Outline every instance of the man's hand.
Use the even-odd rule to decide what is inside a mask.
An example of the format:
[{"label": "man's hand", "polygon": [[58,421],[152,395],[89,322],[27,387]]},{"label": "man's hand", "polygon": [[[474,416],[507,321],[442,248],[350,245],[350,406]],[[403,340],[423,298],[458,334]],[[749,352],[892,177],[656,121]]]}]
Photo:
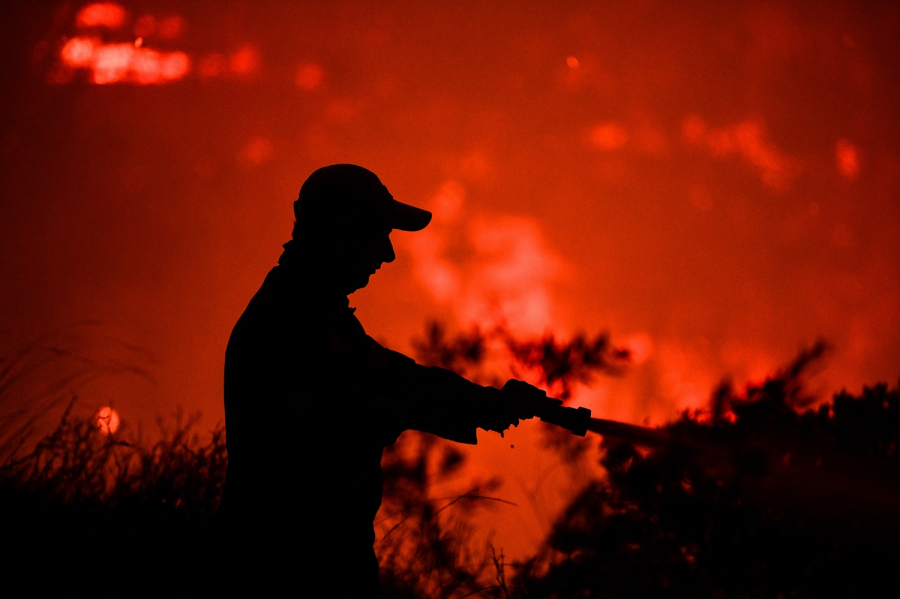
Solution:
[{"label": "man's hand", "polygon": [[561,405],[563,401],[548,397],[545,391],[520,380],[509,379],[501,390],[501,396],[511,412],[519,419],[529,419],[543,414]]},{"label": "man's hand", "polygon": [[491,401],[487,402],[479,426],[484,429],[499,432],[502,436],[504,431],[512,426],[517,426],[520,420],[530,419],[536,416],[543,417],[559,409],[562,404],[561,400],[548,397],[545,391],[520,380],[509,379],[500,391],[490,388],[492,395]]}]

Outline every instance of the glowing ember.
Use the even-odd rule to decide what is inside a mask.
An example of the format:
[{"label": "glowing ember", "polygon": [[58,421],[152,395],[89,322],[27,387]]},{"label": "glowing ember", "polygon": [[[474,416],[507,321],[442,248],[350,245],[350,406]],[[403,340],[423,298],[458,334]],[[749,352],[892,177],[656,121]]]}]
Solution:
[{"label": "glowing ember", "polygon": [[109,2],[110,3],[95,3],[86,6],[79,11],[76,18],[76,23],[81,27],[106,27],[112,29],[118,28],[124,23],[126,16],[126,11],[121,5]]},{"label": "glowing ember", "polygon": [[110,407],[106,406],[99,409],[94,416],[94,423],[103,435],[108,435],[116,432],[120,424],[120,418],[117,411]]}]

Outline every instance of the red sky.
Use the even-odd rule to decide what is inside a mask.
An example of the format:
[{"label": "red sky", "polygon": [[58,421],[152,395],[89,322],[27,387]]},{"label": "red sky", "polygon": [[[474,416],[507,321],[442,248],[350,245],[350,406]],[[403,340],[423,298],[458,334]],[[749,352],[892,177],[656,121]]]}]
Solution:
[{"label": "red sky", "polygon": [[0,327],[4,349],[20,347],[49,332],[93,319],[62,341],[95,358],[133,360],[152,374],[154,383],[129,375],[101,379],[80,391],[86,409],[113,403],[127,422],[148,421],[179,406],[203,412],[207,426],[222,418],[221,385],[224,349],[230,329],[290,236],[291,204],[307,174],[328,163],[354,162],[374,170],[398,199],[435,210],[435,223],[421,234],[394,233],[399,258],[351,299],[370,334],[403,351],[429,318],[439,317],[458,327],[504,321],[519,333],[610,330],[613,340],[638,350],[639,360],[622,380],[601,382],[576,397],[601,416],[657,421],[702,403],[720,377],[760,377],[821,336],[836,348],[813,384],[822,393],[900,376],[900,258],[896,249],[900,223],[900,69],[900,8],[891,3],[824,2],[442,3],[163,2],[112,3],[85,11],[86,3],[5,3],[2,9],[0,120]]}]

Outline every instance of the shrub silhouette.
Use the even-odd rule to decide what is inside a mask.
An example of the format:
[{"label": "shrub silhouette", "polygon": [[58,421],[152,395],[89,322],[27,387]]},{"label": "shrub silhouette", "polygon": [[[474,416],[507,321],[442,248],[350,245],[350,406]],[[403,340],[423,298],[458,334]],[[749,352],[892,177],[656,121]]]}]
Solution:
[{"label": "shrub silhouette", "polygon": [[[666,447],[646,448],[608,438],[600,444],[582,440],[576,451],[567,439],[556,444],[561,459],[599,459],[608,475],[588,485],[564,511],[540,552],[522,564],[508,564],[492,547],[474,547],[468,539],[473,511],[495,505],[497,479],[479,481],[452,498],[434,498],[434,484],[451,478],[464,466],[464,458],[450,443],[410,431],[384,453],[385,493],[377,545],[388,597],[596,597],[675,596],[745,597],[892,596],[899,590],[892,573],[900,545],[900,467],[896,453],[900,431],[900,390],[882,384],[867,388],[858,396],[842,393],[817,408],[803,385],[805,372],[828,349],[820,343],[764,383],[739,391],[725,382],[714,392],[708,409],[686,414],[662,429],[672,441]],[[196,434],[196,418],[179,413],[160,423],[160,440],[150,445],[117,433],[105,436],[88,417],[79,417],[71,400],[56,429],[25,451],[23,427],[30,426],[27,414],[15,411],[3,430],[8,443],[0,465],[0,534],[6,551],[0,567],[7,583],[25,581],[33,595],[57,592],[111,596],[209,595],[222,592],[216,512],[227,466],[223,427]],[[617,371],[626,360],[601,337],[580,337],[567,344],[552,338],[513,342],[501,332],[451,334],[434,324],[417,344],[420,362],[449,366],[471,377],[491,378],[491,352],[501,347],[507,367],[526,369],[557,389]]]},{"label": "shrub silhouette", "polygon": [[825,346],[819,345],[762,385],[751,385],[740,396],[727,384],[716,391],[709,411],[686,414],[665,428],[675,442],[667,448],[648,451],[608,438],[603,444],[602,463],[609,477],[590,486],[567,508],[541,552],[522,568],[513,583],[517,597],[756,597],[895,596],[899,586],[893,572],[898,552],[900,472],[895,450],[900,436],[900,391],[882,385],[866,388],[859,397],[843,393],[815,410],[801,411],[811,403],[802,386],[802,372],[823,353]]}]

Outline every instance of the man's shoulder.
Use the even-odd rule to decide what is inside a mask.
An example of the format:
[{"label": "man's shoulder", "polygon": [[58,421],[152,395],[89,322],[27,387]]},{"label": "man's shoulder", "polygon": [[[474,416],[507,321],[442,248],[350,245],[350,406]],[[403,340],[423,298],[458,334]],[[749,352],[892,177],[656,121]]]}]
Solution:
[{"label": "man's shoulder", "polygon": [[276,266],[268,273],[259,289],[248,304],[233,329],[229,345],[247,342],[252,345],[270,345],[287,339],[294,343],[315,342],[341,329],[342,314],[347,309],[329,302],[317,301],[316,295],[310,292],[302,280],[294,277],[282,267]]}]

